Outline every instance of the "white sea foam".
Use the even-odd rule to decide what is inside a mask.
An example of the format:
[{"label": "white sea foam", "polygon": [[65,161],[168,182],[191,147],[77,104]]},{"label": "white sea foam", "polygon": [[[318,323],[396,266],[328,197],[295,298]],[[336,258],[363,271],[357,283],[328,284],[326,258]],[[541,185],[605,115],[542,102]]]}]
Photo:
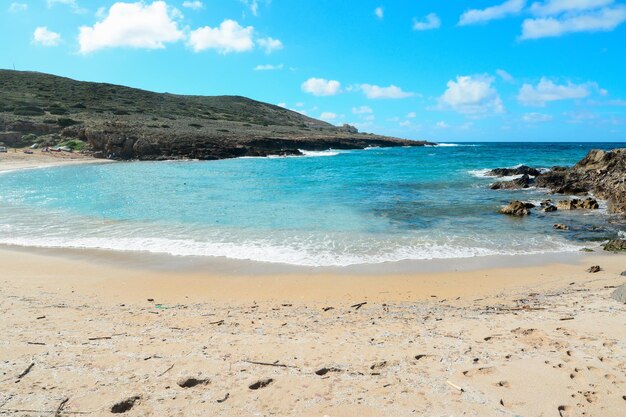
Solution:
[{"label": "white sea foam", "polygon": [[581,245],[553,241],[551,246],[543,249],[536,248],[507,250],[503,249],[492,249],[481,247],[463,247],[446,244],[427,244],[399,247],[389,251],[384,251],[374,255],[343,252],[335,250],[320,250],[314,247],[295,247],[271,244],[265,242],[219,243],[177,239],[155,238],[99,238],[85,237],[81,238],[61,237],[42,238],[38,237],[20,238],[7,238],[0,238],[0,244],[35,247],[60,248],[97,249],[165,254],[176,256],[196,256],[223,257],[231,259],[295,265],[300,266],[319,267],[338,266],[342,267],[360,264],[374,264],[407,260],[420,260],[466,258],[494,255],[508,255],[571,252],[580,250]]},{"label": "white sea foam", "polygon": [[300,151],[303,155],[301,156],[310,157],[326,157],[339,155],[341,153],[338,151],[333,150],[319,151],[314,151],[300,150]]}]

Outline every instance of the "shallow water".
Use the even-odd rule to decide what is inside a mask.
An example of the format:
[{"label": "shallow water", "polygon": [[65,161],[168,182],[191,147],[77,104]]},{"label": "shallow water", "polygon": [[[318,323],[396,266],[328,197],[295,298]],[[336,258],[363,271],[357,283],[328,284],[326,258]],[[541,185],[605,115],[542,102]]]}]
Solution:
[{"label": "shallow water", "polygon": [[[31,246],[93,248],[203,256],[214,256],[312,266],[338,266],[414,259],[457,258],[483,255],[577,251],[590,239],[600,241],[617,235],[623,228],[603,211],[540,213],[521,219],[496,214],[499,207],[513,199],[536,201],[550,197],[544,190],[492,191],[487,187],[495,179],[484,177],[485,169],[523,164],[542,168],[573,164],[593,148],[616,148],[626,144],[544,144],[479,143],[431,147],[314,152],[302,157],[270,158],[245,158],[217,161],[136,162],[98,165],[71,166],[6,173],[0,176],[0,243]],[[552,231],[552,224],[559,222],[571,224],[570,232]]]}]

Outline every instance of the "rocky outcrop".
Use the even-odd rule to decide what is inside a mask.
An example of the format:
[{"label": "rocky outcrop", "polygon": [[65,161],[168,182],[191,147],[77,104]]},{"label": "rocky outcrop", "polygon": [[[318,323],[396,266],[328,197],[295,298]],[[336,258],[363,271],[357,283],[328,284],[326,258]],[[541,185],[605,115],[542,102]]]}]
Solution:
[{"label": "rocky outcrop", "polygon": [[499,181],[492,184],[490,188],[495,190],[500,189],[519,189],[528,188],[534,184],[534,180],[530,178],[528,174],[524,174],[520,177],[509,181]]},{"label": "rocky outcrop", "polygon": [[[626,213],[626,148],[609,151],[599,150],[592,150],[580,161],[572,167],[553,167],[550,171],[543,173],[539,172],[533,180],[529,178],[535,186],[548,189],[553,193],[573,195],[585,195],[592,194],[596,197],[607,201],[609,213]],[[598,202],[593,199],[578,200],[574,199],[559,203],[558,208],[563,209],[598,209]],[[492,188],[497,184],[497,189],[505,189],[526,188],[527,180],[522,178],[511,181],[506,181],[494,184]],[[523,167],[513,169],[496,169],[489,172],[495,174],[514,175],[516,170]],[[521,174],[530,175],[528,167],[524,167]]]},{"label": "rocky outcrop", "polygon": [[530,214],[530,209],[534,207],[535,204],[518,201],[513,201],[508,205],[500,209],[499,213],[508,215],[519,216],[525,216]]},{"label": "rocky outcrop", "polygon": [[624,239],[616,239],[608,241],[604,246],[604,250],[606,251],[619,252],[626,252],[626,240]]},{"label": "rocky outcrop", "polygon": [[521,166],[513,168],[496,168],[489,171],[487,173],[488,176],[493,176],[498,177],[518,175],[538,176],[541,172],[538,169],[529,167],[522,164]]},{"label": "rocky outcrop", "polygon": [[557,209],[568,210],[585,209],[589,210],[594,209],[598,209],[599,205],[596,199],[589,197],[585,199],[580,199],[576,198],[568,200],[562,200],[557,202]]}]

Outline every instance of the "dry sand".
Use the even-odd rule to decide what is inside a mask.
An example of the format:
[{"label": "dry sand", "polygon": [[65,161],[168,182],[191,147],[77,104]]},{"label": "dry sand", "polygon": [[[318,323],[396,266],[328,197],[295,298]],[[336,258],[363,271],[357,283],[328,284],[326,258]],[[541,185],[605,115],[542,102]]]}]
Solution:
[{"label": "dry sand", "polygon": [[[0,283],[0,413],[31,416],[56,415],[111,415],[112,406],[125,399],[137,399],[125,414],[132,416],[538,416],[622,416],[626,408],[626,307],[609,297],[613,287],[625,283],[626,255],[583,255],[578,263],[454,272],[371,275],[288,274],[244,276],[213,274],[209,271],[159,272],[63,256],[61,251],[41,253],[0,249],[1,278]],[[594,263],[604,268],[593,275],[585,270]],[[257,381],[272,381],[266,386],[254,390]]]},{"label": "dry sand", "polygon": [[[177,268],[181,261],[138,256],[135,262],[120,262],[119,256],[90,251],[52,251],[6,248],[0,250],[0,414],[20,416],[108,416],[114,411],[130,416],[317,416],[321,417],[426,416],[618,417],[626,415],[626,306],[610,298],[614,287],[625,283],[626,255],[592,254],[563,258],[560,263],[502,268],[476,268],[452,272],[355,273],[285,272],[250,274],[250,266],[226,273],[205,263],[189,268]],[[96,161],[76,154],[0,154],[0,170]],[[593,274],[585,271],[592,265],[602,265],[602,271]],[[450,260],[448,270],[463,269]],[[504,263],[519,265],[521,257]]]}]

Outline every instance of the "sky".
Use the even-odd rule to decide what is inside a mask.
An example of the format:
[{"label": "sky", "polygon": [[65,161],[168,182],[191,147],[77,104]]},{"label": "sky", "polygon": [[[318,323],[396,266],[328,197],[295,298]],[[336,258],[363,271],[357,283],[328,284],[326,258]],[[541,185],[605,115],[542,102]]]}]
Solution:
[{"label": "sky", "polygon": [[156,1],[46,0],[0,0],[0,68],[46,72],[85,81],[106,82],[161,92],[200,95],[240,95],[282,106],[337,125],[350,123],[362,131],[437,142],[484,141],[626,141],[626,1],[611,0],[510,0],[452,1],[430,0],[176,0]]}]

